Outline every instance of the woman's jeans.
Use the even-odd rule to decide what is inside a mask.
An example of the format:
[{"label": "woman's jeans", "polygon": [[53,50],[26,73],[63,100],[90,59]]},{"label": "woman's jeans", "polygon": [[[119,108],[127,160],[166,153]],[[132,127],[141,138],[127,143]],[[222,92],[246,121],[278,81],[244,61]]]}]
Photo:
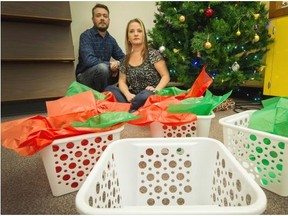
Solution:
[{"label": "woman's jeans", "polygon": [[[144,105],[148,97],[154,94],[152,91],[148,90],[144,89],[146,90],[143,90],[137,94],[136,95],[133,100],[132,99],[131,106],[129,112],[133,112],[137,110],[142,106]],[[117,101],[118,102],[129,103],[126,98],[122,93],[118,87],[114,85],[110,85],[105,88],[105,91],[110,91],[115,97]]]}]

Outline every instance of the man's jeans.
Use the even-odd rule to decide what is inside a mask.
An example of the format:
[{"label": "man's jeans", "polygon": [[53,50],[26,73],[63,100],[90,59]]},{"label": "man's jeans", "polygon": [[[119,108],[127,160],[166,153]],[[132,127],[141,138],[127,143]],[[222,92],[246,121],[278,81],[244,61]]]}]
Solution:
[{"label": "man's jeans", "polygon": [[111,66],[104,63],[100,63],[100,64],[93,66],[82,73],[78,74],[76,78],[77,82],[78,82],[87,86],[99,92],[103,92],[106,87],[110,84],[111,85],[118,82],[118,76],[116,77],[111,77],[110,67]]},{"label": "man's jeans", "polygon": [[[131,105],[129,112],[133,112],[137,110],[142,106],[144,105],[146,101],[149,96],[154,94],[153,92],[145,89],[146,90],[143,90],[137,94],[136,95],[134,99],[132,100]],[[127,99],[126,98],[122,93],[118,87],[114,85],[110,85],[105,88],[105,91],[110,91],[115,97],[118,102],[128,103]]]}]

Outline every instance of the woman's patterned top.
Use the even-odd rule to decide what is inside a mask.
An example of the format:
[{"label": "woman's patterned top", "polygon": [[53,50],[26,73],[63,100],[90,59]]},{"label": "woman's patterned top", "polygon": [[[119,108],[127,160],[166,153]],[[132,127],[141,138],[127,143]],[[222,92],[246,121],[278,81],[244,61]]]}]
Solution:
[{"label": "woman's patterned top", "polygon": [[148,86],[153,86],[154,88],[157,86],[160,81],[161,77],[159,73],[157,71],[154,66],[155,63],[163,59],[163,57],[160,53],[160,52],[154,49],[150,48],[148,50],[148,56],[141,65],[135,66],[128,65],[128,67],[125,67],[124,61],[121,61],[120,65],[119,70],[125,74],[126,74],[127,80],[127,84],[130,92],[134,94],[137,94]]}]

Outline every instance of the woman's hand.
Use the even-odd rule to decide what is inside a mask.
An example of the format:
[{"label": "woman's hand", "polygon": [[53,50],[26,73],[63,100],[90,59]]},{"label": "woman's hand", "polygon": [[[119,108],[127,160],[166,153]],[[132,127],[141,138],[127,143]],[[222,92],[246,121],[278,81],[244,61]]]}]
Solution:
[{"label": "woman's hand", "polygon": [[157,90],[152,86],[148,86],[144,89],[154,92]]},{"label": "woman's hand", "polygon": [[128,102],[130,102],[135,98],[135,94],[133,94],[129,92],[129,93],[125,95],[126,98]]}]

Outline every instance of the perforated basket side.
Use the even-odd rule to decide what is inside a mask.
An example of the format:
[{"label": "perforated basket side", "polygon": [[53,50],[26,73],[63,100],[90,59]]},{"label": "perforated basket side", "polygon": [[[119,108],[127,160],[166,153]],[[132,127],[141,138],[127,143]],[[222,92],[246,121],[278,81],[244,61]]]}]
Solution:
[{"label": "perforated basket side", "polygon": [[109,143],[113,141],[120,139],[120,133],[123,129],[123,127],[114,130],[101,133],[95,133],[77,136],[55,140],[52,144],[40,151],[40,154],[42,158],[51,189],[54,196],[58,196],[79,190],[79,189],[89,174],[91,170],[97,162]]},{"label": "perforated basket side", "polygon": [[203,116],[197,116],[197,120],[186,124],[184,124],[177,126],[173,126],[167,125],[157,122],[153,122],[150,124],[150,128],[152,137],[176,138],[183,137],[207,137],[209,136],[211,121],[215,116],[214,112],[213,111],[211,115]]},{"label": "perforated basket side", "polygon": [[248,111],[237,114],[219,120],[219,123],[223,125],[224,139],[224,143],[233,155],[250,174],[261,187],[283,196],[288,196],[288,138],[267,133],[251,129],[248,128],[249,118],[254,111]]},{"label": "perforated basket side", "polygon": [[139,208],[142,214],[180,214],[184,212],[188,214],[198,213],[207,214],[244,214],[255,214],[263,212],[266,206],[266,200],[265,195],[258,185],[252,180],[227,149],[218,141],[207,138],[181,138],[177,139],[157,138],[147,138],[145,139],[124,139],[116,141],[109,146],[91,172],[77,194],[76,203],[77,210],[82,214],[139,214]]}]

